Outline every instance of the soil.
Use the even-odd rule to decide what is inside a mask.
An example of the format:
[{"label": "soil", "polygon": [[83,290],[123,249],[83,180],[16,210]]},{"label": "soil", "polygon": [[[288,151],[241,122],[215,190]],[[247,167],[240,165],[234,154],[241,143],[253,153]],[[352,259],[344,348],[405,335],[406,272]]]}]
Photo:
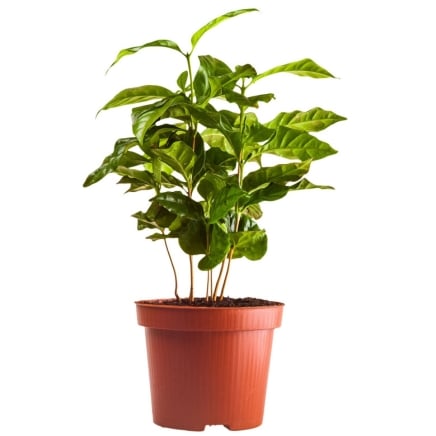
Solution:
[{"label": "soil", "polygon": [[253,307],[262,306],[283,305],[284,303],[250,297],[240,298],[236,298],[226,297],[221,301],[215,301],[207,300],[204,298],[195,298],[193,302],[190,302],[189,299],[185,298],[179,300],[173,299],[164,299],[160,300],[146,301],[149,303],[153,303],[163,305],[183,306],[206,307]]}]

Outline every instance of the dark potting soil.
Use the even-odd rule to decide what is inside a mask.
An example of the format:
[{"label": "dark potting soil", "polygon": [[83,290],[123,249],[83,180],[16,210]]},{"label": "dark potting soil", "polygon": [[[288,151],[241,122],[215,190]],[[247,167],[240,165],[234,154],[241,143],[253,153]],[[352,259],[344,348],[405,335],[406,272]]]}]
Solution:
[{"label": "dark potting soil", "polygon": [[240,298],[236,298],[226,297],[222,300],[220,300],[213,302],[211,299],[207,300],[204,298],[195,298],[193,302],[190,302],[189,299],[185,298],[178,300],[174,299],[170,299],[154,300],[153,303],[164,305],[183,306],[206,307],[251,307],[264,306],[283,305],[283,303],[273,301],[250,297]]}]

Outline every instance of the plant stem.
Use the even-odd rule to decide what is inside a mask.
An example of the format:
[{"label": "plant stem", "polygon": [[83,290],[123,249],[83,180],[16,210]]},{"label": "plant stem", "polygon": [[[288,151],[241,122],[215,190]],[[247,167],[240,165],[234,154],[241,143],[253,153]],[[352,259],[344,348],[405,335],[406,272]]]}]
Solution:
[{"label": "plant stem", "polygon": [[189,255],[190,273],[190,283],[189,302],[192,303],[193,303],[194,299],[194,273],[193,260],[193,256],[191,255]]},{"label": "plant stem", "polygon": [[230,267],[234,251],[234,248],[232,248],[229,253],[227,262],[227,266],[226,271],[221,289],[219,300],[222,301],[224,298],[224,291],[227,283],[228,275],[229,277]]},{"label": "plant stem", "polygon": [[180,298],[178,294],[178,279],[176,269],[171,255],[167,241],[167,239],[164,239],[164,242],[168,257],[169,257],[170,263],[173,271],[175,287],[174,291],[175,297],[178,300],[176,301],[180,301]]},{"label": "plant stem", "polygon": [[[212,296],[212,300],[215,301],[216,301],[218,292],[219,285],[221,281],[224,269],[225,263],[225,261],[224,260],[221,264],[221,265],[218,277],[216,281],[214,291]],[[222,291],[223,293],[223,290]]]}]

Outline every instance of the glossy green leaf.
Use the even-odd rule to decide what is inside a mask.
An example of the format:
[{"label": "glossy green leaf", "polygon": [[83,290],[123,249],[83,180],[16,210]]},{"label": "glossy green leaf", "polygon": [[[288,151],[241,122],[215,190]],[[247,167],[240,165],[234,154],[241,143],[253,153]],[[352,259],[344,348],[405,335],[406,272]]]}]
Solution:
[{"label": "glossy green leaf", "polygon": [[144,140],[144,137],[150,127],[156,122],[165,116],[170,107],[178,105],[186,101],[186,98],[182,95],[174,95],[149,105],[138,107],[132,109],[132,125],[133,131],[139,142],[142,144]]},{"label": "glossy green leaf", "polygon": [[289,182],[295,182],[302,178],[309,170],[310,166],[310,161],[306,161],[301,163],[297,163],[281,164],[269,167],[264,167],[250,173],[243,179],[243,189],[248,192],[249,192],[259,189],[265,188],[272,183],[285,184]]},{"label": "glossy green leaf", "polygon": [[212,224],[209,228],[209,242],[206,255],[199,261],[198,265],[199,269],[204,271],[211,270],[222,262],[226,257],[230,249],[230,239],[228,234],[220,225],[216,224]]},{"label": "glossy green leaf", "polygon": [[224,178],[219,176],[215,174],[208,173],[200,182],[197,189],[199,194],[203,197],[203,199],[209,202],[213,197],[215,195],[222,190],[225,189],[226,183]]},{"label": "glossy green leaf", "polygon": [[304,178],[297,183],[293,185],[288,187],[289,190],[297,190],[316,189],[335,189],[331,186],[327,185],[320,185],[311,183],[310,181]]},{"label": "glossy green leaf", "polygon": [[257,81],[263,78],[274,74],[281,73],[290,73],[301,76],[306,76],[314,78],[335,78],[332,74],[320,66],[310,59],[307,58],[302,60],[294,62],[289,63],[272,68],[260,74],[253,78],[253,82]]},{"label": "glossy green leaf", "polygon": [[181,141],[177,141],[168,148],[156,149],[152,152],[161,159],[165,163],[175,171],[182,175],[186,181],[190,179],[191,171],[194,165],[196,160],[196,156],[193,150],[188,145]]},{"label": "glossy green leaf", "polygon": [[125,56],[134,54],[143,49],[149,47],[160,47],[172,49],[177,51],[182,54],[184,53],[182,51],[176,43],[170,40],[160,39],[162,40],[157,40],[138,46],[131,47],[120,50],[112,64],[109,66],[108,70],[121,60]]},{"label": "glossy green leaf", "polygon": [[225,92],[226,100],[231,103],[236,103],[240,107],[250,107],[259,108],[259,102],[266,102],[266,103],[270,101],[274,98],[274,94],[268,93],[270,94],[264,94],[252,96],[246,96],[234,91],[229,90]]},{"label": "glossy green leaf", "polygon": [[137,219],[137,226],[138,230],[149,229],[159,229],[164,232],[164,229],[169,227],[176,217],[177,216],[170,212],[168,210],[157,203],[153,202],[145,213],[140,211],[132,215],[133,217]]},{"label": "glossy green leaf", "polygon": [[124,176],[121,182],[122,183],[129,183],[135,185],[135,191],[140,190],[139,188],[142,187],[142,190],[146,189],[156,189],[157,185],[156,180],[152,173],[147,171],[128,168],[120,166],[122,167],[118,167],[116,171],[118,175]]},{"label": "glossy green leaf", "polygon": [[328,127],[337,122],[345,120],[347,119],[345,117],[338,115],[331,111],[328,111],[318,107],[305,111],[296,111],[288,113],[282,112],[277,115],[271,122],[265,124],[270,128],[275,129],[279,126],[283,126],[306,131],[320,131]]},{"label": "glossy green leaf", "polygon": [[244,9],[232,11],[222,15],[212,20],[198,30],[192,35],[191,40],[192,47],[191,54],[198,42],[205,33],[227,19],[234,17],[238,15],[243,14],[248,12],[257,11],[257,9],[252,8],[250,9]]},{"label": "glossy green leaf", "polygon": [[99,112],[111,108],[132,104],[139,103],[155,99],[159,99],[171,96],[173,93],[169,90],[161,86],[153,85],[147,85],[139,87],[125,89],[116,95],[107,103],[99,110]]},{"label": "glossy green leaf", "polygon": [[187,85],[189,76],[188,71],[183,71],[179,76],[177,80],[177,83],[179,87],[183,92],[187,91]]},{"label": "glossy green leaf", "polygon": [[227,185],[222,189],[214,194],[212,198],[209,214],[210,214],[209,219],[210,223],[216,223],[225,216],[235,205],[238,201],[246,195],[245,192],[235,185]]},{"label": "glossy green leaf", "polygon": [[249,197],[245,203],[244,202],[245,207],[258,204],[264,201],[275,201],[280,199],[284,197],[288,192],[290,188],[282,183],[268,183],[264,188],[258,189],[251,193]]},{"label": "glossy green leaf", "polygon": [[220,93],[220,89],[221,89],[219,81],[210,75],[208,68],[209,64],[204,64],[204,57],[200,59],[200,64],[193,81],[195,95],[197,104],[201,105],[208,101],[215,96]]},{"label": "glossy green leaf", "polygon": [[290,159],[297,159],[301,161],[310,160],[316,160],[324,158],[337,152],[327,143],[320,140],[316,137],[304,131],[285,127],[279,126],[273,139],[258,150],[258,153],[269,153]]},{"label": "glossy green leaf", "polygon": [[234,156],[234,152],[228,140],[220,130],[216,129],[208,128],[202,132],[203,140],[212,147],[220,150],[224,153],[229,156]]},{"label": "glossy green leaf", "polygon": [[259,260],[266,254],[267,250],[267,236],[264,230],[258,230],[254,231],[237,232],[230,234],[231,241],[234,248],[234,252],[233,257],[236,258],[245,257],[250,260]]},{"label": "glossy green leaf", "polygon": [[189,219],[196,220],[203,218],[203,209],[201,205],[192,199],[178,191],[171,191],[167,192],[161,193],[153,198],[152,201],[156,202],[178,216],[185,217]]},{"label": "glossy green leaf", "polygon": [[[118,166],[123,163],[123,159],[126,159],[126,154],[128,160],[130,156],[130,161],[132,161],[132,156],[135,156],[137,159],[136,163],[141,163],[141,158],[139,155],[127,155],[130,149],[138,144],[137,138],[121,138],[115,143],[113,152],[109,155],[105,157],[100,167],[93,171],[86,179],[83,185],[85,187],[89,186],[99,181],[103,178],[108,174],[115,171]],[[125,165],[128,162],[124,162]]]},{"label": "glossy green leaf", "polygon": [[204,254],[207,249],[207,235],[206,228],[204,222],[200,221],[189,221],[179,235],[179,244],[184,252],[190,255]]}]

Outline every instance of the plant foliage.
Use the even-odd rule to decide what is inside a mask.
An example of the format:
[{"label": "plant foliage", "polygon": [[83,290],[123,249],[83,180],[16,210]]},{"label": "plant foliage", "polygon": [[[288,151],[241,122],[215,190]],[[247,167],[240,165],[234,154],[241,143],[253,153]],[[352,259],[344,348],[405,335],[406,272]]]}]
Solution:
[{"label": "plant foliage", "polygon": [[[194,256],[199,256],[197,267],[207,273],[206,299],[216,300],[223,297],[230,265],[233,259],[244,257],[251,260],[261,259],[267,251],[267,234],[257,223],[262,215],[261,203],[282,199],[291,191],[306,189],[331,187],[311,183],[306,177],[312,162],[337,153],[330,145],[314,136],[312,132],[318,132],[345,118],[330,111],[318,107],[305,111],[280,112],[268,122],[260,122],[256,114],[259,107],[272,101],[275,96],[271,93],[258,95],[250,93],[252,84],[279,73],[287,73],[314,78],[333,78],[333,75],[310,59],[306,59],[277,66],[259,74],[252,65],[241,65],[231,68],[224,61],[210,55],[198,56],[197,69],[193,70],[193,51],[204,34],[225,20],[257,9],[240,9],[217,17],[192,34],[190,51],[184,53],[176,42],[164,39],[120,50],[110,68],[123,58],[150,47],[166,48],[177,51],[186,61],[186,69],[178,75],[175,91],[159,85],[146,85],[122,90],[103,106],[101,111],[131,104],[132,137],[118,139],[111,154],[105,157],[101,165],[86,178],[83,186],[90,186],[112,172],[120,176],[119,183],[128,185],[128,192],[148,191],[149,195],[149,209],[134,213],[138,229],[149,231],[148,239],[165,243],[171,263],[174,267],[167,243],[168,237],[177,239],[181,248],[189,256],[191,272],[189,299],[194,300]],[[267,154],[277,156],[277,163],[264,167],[262,158]],[[218,100],[227,104],[225,109],[216,109],[215,105]],[[176,273],[175,296],[179,298]]]}]

